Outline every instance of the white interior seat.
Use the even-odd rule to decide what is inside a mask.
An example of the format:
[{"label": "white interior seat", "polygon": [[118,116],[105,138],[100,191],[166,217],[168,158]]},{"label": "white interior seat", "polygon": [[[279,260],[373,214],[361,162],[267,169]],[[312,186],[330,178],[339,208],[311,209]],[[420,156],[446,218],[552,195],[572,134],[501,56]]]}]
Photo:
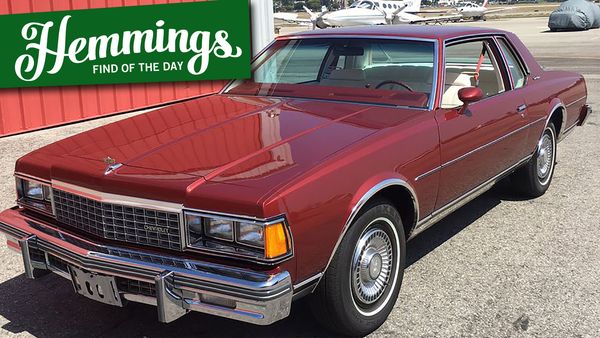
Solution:
[{"label": "white interior seat", "polygon": [[459,73],[447,72],[446,77],[446,89],[442,97],[441,108],[451,108],[463,105],[463,102],[458,98],[458,93],[460,89],[472,86],[471,75],[464,73]]}]

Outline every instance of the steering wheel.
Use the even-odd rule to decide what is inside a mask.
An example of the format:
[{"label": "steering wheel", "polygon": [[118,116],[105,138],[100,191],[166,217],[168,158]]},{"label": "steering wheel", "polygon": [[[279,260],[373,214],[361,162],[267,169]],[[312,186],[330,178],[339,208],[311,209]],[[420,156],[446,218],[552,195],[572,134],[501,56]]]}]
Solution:
[{"label": "steering wheel", "polygon": [[395,84],[403,87],[408,90],[408,91],[413,92],[413,89],[409,86],[401,82],[392,80],[388,80],[381,82],[374,88],[377,89],[378,89],[383,86],[389,84]]}]

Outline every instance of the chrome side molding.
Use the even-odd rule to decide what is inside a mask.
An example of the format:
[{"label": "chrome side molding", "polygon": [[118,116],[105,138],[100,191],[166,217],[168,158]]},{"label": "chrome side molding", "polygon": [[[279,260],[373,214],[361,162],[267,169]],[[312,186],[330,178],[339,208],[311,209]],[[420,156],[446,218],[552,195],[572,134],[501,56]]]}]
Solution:
[{"label": "chrome side molding", "polygon": [[531,154],[510,167],[476,187],[440,208],[419,222],[411,235],[410,235],[409,240],[415,237],[445,217],[458,209],[479,196],[494,186],[494,184],[531,159],[534,154]]}]

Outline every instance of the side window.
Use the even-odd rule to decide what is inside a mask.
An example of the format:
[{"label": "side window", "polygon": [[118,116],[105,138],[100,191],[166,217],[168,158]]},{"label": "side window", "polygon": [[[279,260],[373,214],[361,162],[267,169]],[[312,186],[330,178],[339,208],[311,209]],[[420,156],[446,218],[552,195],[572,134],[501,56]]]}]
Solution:
[{"label": "side window", "polygon": [[506,40],[501,38],[502,39],[498,39],[499,45],[506,59],[508,67],[512,77],[513,81],[514,88],[518,88],[522,87],[525,83],[526,76],[517,58],[508,44]]},{"label": "side window", "polygon": [[463,88],[474,86],[481,88],[485,97],[489,97],[505,91],[504,81],[494,53],[488,40],[478,40],[454,44],[446,46],[445,55],[445,87],[442,99],[442,108],[450,108],[460,106],[463,104],[458,98],[458,91]]}]

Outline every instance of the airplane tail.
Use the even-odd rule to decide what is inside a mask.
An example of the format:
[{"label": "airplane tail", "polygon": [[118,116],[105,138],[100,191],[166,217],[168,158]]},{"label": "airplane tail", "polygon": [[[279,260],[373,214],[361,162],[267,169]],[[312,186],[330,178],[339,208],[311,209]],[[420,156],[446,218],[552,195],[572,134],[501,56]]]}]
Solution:
[{"label": "airplane tail", "polygon": [[488,0],[484,0],[483,5],[482,3],[482,7],[486,8],[485,7],[487,6],[488,2]]},{"label": "airplane tail", "polygon": [[407,5],[408,5],[404,11],[409,13],[414,12],[414,13],[419,12],[420,12],[421,6],[421,0],[406,0],[403,2]]}]

